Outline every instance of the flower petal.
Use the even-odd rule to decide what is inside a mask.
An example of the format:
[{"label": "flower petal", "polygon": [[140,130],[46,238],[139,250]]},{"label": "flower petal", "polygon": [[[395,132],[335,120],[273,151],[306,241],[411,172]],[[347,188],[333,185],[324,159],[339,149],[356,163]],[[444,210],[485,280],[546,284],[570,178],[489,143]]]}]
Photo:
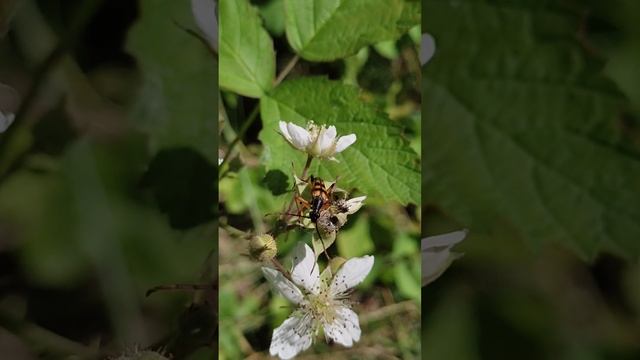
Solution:
[{"label": "flower petal", "polygon": [[272,356],[277,356],[283,359],[290,359],[294,357],[299,353],[311,347],[313,331],[311,319],[309,316],[303,316],[295,313],[288,318],[277,328],[273,332],[272,338],[269,351]]},{"label": "flower petal", "polygon": [[429,283],[435,280],[444,273],[445,270],[450,266],[453,261],[461,256],[461,254],[455,253],[451,253],[448,248],[441,251],[422,251],[422,286],[425,286]]},{"label": "flower petal", "polygon": [[191,2],[192,10],[196,23],[200,29],[205,35],[215,49],[218,49],[218,27],[216,15],[216,4],[214,0],[192,0]]},{"label": "flower petal", "polygon": [[462,230],[453,232],[440,235],[427,237],[423,239],[421,244],[422,250],[440,247],[446,247],[450,248],[461,241],[467,236],[468,230]]},{"label": "flower petal", "polygon": [[363,256],[365,257],[352,258],[345,262],[334,277],[330,286],[331,294],[335,296],[335,295],[343,293],[361,283],[371,270],[374,262],[374,256]]},{"label": "flower petal", "polygon": [[337,140],[335,152],[337,153],[341,152],[354,143],[357,139],[356,135],[354,134],[348,134],[350,135],[342,136]]},{"label": "flower petal", "polygon": [[334,150],[335,140],[337,133],[335,126],[331,126],[327,129],[323,129],[321,132],[317,142],[319,145],[319,152],[322,157],[331,156],[334,154]]},{"label": "flower petal", "polygon": [[294,283],[304,288],[308,291],[314,294],[318,294],[320,289],[320,284],[319,267],[316,263],[316,257],[313,251],[309,246],[300,241],[294,250],[293,267],[291,275]]},{"label": "flower petal", "polygon": [[431,35],[427,34],[422,34],[420,48],[419,58],[422,65],[426,64],[432,57],[434,55],[436,48],[435,40]]},{"label": "flower petal", "polygon": [[366,198],[366,196],[360,196],[362,197],[358,197],[347,200],[345,204],[347,207],[347,214],[351,215],[358,211],[363,205],[363,203]]},{"label": "flower petal", "polygon": [[342,306],[336,309],[336,317],[333,322],[324,325],[324,331],[326,336],[330,338],[335,342],[347,347],[351,347],[355,342],[359,341],[361,335],[361,331],[357,314],[350,309]]},{"label": "flower petal", "polygon": [[10,126],[13,122],[15,118],[15,115],[9,112],[6,116],[1,110],[0,112],[0,133],[2,133],[6,131]]},{"label": "flower petal", "polygon": [[292,282],[285,278],[283,274],[276,270],[266,267],[262,267],[262,271],[265,276],[269,282],[276,290],[290,301],[295,304],[299,304],[303,299],[303,295],[299,288],[295,286]]},{"label": "flower petal", "polygon": [[287,127],[287,123],[283,121],[279,121],[279,126],[280,132],[285,138],[289,143],[292,143],[292,139],[291,135],[290,135]]},{"label": "flower petal", "polygon": [[303,150],[310,144],[311,140],[311,136],[307,130],[295,124],[291,123],[287,123],[288,132],[291,137],[291,141],[292,145],[298,149]]}]

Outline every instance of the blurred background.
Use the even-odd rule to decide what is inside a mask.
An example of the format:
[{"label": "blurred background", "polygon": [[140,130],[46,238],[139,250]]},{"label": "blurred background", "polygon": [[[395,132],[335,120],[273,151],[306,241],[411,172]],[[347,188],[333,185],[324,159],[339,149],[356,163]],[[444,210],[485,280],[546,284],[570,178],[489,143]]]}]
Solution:
[{"label": "blurred background", "polygon": [[[191,1],[113,1],[85,0],[57,1],[11,0],[0,2],[0,84],[0,111],[15,113],[15,121],[0,137],[0,359],[120,358],[125,359],[150,358],[211,359],[214,353],[217,295],[213,293],[216,251],[214,212],[216,195],[215,134],[217,63],[205,38],[195,23]],[[190,284],[179,290],[163,290],[146,297],[145,293],[158,285]]]},{"label": "blurred background", "polygon": [[464,0],[460,1],[428,0],[423,1],[423,31],[432,35],[436,44],[435,56],[423,68],[425,156],[423,165],[424,233],[429,236],[468,227],[469,235],[454,251],[465,253],[437,281],[422,289],[422,350],[424,359],[640,359],[640,235],[638,226],[640,217],[640,104],[638,96],[640,89],[640,3],[632,0],[594,1]]},{"label": "blurred background", "polygon": [[[261,264],[249,258],[249,240],[252,235],[272,229],[278,214],[285,210],[292,197],[293,175],[290,171],[265,171],[265,145],[258,138],[265,122],[256,120],[245,133],[235,155],[230,157],[228,169],[223,164],[219,190],[220,231],[219,236],[220,328],[219,359],[268,359],[272,333],[294,310],[284,297],[275,295],[260,270]],[[353,309],[359,314],[362,331],[362,339],[351,348],[327,344],[322,336],[316,338],[313,346],[295,358],[304,359],[415,359],[420,358],[420,260],[419,256],[420,220],[419,208],[413,204],[403,206],[398,203],[369,196],[363,206],[338,233],[336,243],[328,249],[331,256],[354,257],[368,254],[375,256],[374,268],[365,281],[354,289],[351,299],[356,302]],[[417,27],[398,39],[365,47],[357,54],[342,60],[321,63],[298,60],[286,81],[313,75],[360,87],[359,98],[385,111],[391,122],[402,126],[402,134],[416,154],[420,153],[421,137],[418,47],[420,34]],[[277,62],[276,73],[280,72],[295,54],[289,46],[285,33],[283,1],[279,0],[251,1],[258,9],[265,28],[273,39]],[[242,130],[247,118],[258,104],[256,100],[223,91],[221,95],[225,112],[221,121],[221,157],[225,155],[229,145]],[[312,231],[296,229],[277,237],[278,257],[286,269],[291,267],[290,252],[299,241],[311,242]],[[293,149],[279,144],[267,144],[273,149],[283,149],[293,161],[299,177],[304,165],[304,158]],[[353,197],[364,195],[357,187],[344,188]],[[275,141],[286,143],[279,136]],[[364,141],[358,133],[358,141]]]}]

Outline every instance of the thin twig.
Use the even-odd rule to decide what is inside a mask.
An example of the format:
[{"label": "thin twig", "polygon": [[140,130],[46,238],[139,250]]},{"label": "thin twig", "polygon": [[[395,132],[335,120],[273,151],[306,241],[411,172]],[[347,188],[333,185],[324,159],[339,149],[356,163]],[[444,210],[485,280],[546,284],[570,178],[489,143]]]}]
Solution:
[{"label": "thin twig", "polygon": [[[314,156],[308,155],[301,177],[301,179],[305,179]],[[295,202],[295,193],[289,204],[285,213],[285,217],[284,220],[286,223],[290,219],[292,215],[291,214],[292,207]]]},{"label": "thin twig", "polygon": [[148,290],[145,295],[147,297],[158,291],[191,291],[206,290],[213,289],[213,284],[171,284],[169,285],[164,285],[156,286]]},{"label": "thin twig", "polygon": [[[21,124],[22,120],[26,115],[39,95],[40,91],[47,80],[52,69],[55,68],[66,52],[66,46],[64,42],[59,41],[55,48],[49,54],[36,70],[34,76],[31,87],[28,90],[16,113],[15,120],[16,125]],[[0,169],[0,183],[12,173],[19,168],[26,158],[29,150],[20,153],[6,169]],[[0,144],[0,154],[6,154],[6,148],[11,144],[11,140],[17,132],[20,126],[13,126],[6,131]]]},{"label": "thin twig", "polygon": [[227,151],[219,168],[222,168],[227,162],[232,153],[233,149],[244,136],[257,117],[259,110],[259,105],[256,105],[247,119],[243,124],[235,139],[231,143],[228,147]]},{"label": "thin twig", "polygon": [[295,66],[299,60],[299,56],[296,54],[287,64],[285,67],[277,77],[274,82],[274,87],[278,86],[291,71]]},{"label": "thin twig", "polygon": [[293,282],[293,279],[292,279],[290,274],[289,273],[276,258],[271,259],[272,263],[277,269],[279,271],[289,280]]},{"label": "thin twig", "polygon": [[[227,151],[219,168],[222,168],[227,162],[232,153],[233,149],[237,144],[244,136],[257,117],[260,108],[258,104],[252,111],[248,118],[243,124],[235,139],[231,143],[228,147]],[[281,72],[276,78],[273,86],[276,87],[282,82],[295,66],[299,60],[299,56],[297,54],[289,61],[285,67]]]}]

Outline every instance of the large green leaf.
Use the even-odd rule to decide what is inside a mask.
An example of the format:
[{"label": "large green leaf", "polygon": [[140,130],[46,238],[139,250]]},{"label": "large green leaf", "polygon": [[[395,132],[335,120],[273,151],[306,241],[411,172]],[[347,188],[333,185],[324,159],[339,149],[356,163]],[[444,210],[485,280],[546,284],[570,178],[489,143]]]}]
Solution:
[{"label": "large green leaf", "polygon": [[411,27],[420,23],[420,5],[417,1],[394,0],[312,0],[308,1],[290,0],[285,0],[286,30],[288,40],[293,49],[305,59],[313,61],[330,61],[352,55],[364,46],[386,40],[394,39]]},{"label": "large green leaf", "polygon": [[272,41],[267,31],[263,28],[261,20],[256,9],[250,5],[248,0],[222,0],[219,7],[220,27],[220,87],[250,97],[258,98],[271,88],[275,73],[275,55]]},{"label": "large green leaf", "polygon": [[136,124],[146,130],[151,136],[151,145],[154,152],[164,148],[183,145],[192,147],[198,150],[213,163],[217,158],[216,132],[217,106],[217,67],[214,58],[207,47],[196,38],[180,28],[177,24],[196,29],[189,1],[155,0],[142,0],[140,4],[142,16],[130,31],[127,46],[128,50],[136,56],[143,73],[143,84],[132,115]]},{"label": "large green leaf", "polygon": [[534,246],[551,239],[565,244],[587,258],[603,248],[636,256],[640,254],[640,152],[621,125],[621,113],[627,105],[611,84],[601,77],[602,65],[582,49],[575,35],[580,25],[580,12],[573,13],[555,1],[488,2],[468,1],[434,1],[425,2],[425,22],[438,44],[435,56],[427,65],[423,77],[426,145],[425,194],[429,202],[441,208],[473,232],[498,226],[513,228]]},{"label": "large green leaf", "polygon": [[261,99],[261,113],[263,121],[263,128],[259,137],[265,145],[264,159],[268,169],[279,169],[291,177],[292,161],[299,176],[307,155],[292,148],[278,132],[278,121],[283,120],[296,123],[305,127],[310,118],[318,124],[336,125],[339,135],[354,133],[357,137],[356,143],[338,155],[339,162],[314,160],[310,174],[318,175],[331,182],[338,177],[338,186],[347,189],[356,188],[366,195],[387,200],[395,200],[404,204],[411,203],[420,203],[420,176],[418,155],[412,150],[402,135],[402,128],[388,119],[385,113],[376,107],[360,98],[357,88],[321,78],[304,78],[285,82],[275,89],[273,93]]}]

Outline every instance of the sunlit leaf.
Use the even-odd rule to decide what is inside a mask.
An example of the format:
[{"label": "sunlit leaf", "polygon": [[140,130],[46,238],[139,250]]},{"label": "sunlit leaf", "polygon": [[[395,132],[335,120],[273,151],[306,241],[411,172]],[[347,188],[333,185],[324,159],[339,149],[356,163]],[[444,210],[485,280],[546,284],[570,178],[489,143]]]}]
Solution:
[{"label": "sunlit leaf", "polygon": [[416,1],[394,0],[315,0],[309,1],[285,0],[286,28],[287,37],[292,48],[305,59],[313,61],[329,61],[353,55],[364,46],[386,40],[392,40],[408,30],[412,26],[420,23],[420,3]]},{"label": "sunlit leaf", "polygon": [[220,27],[220,68],[224,70],[220,72],[220,83],[221,87],[249,97],[260,97],[271,88],[275,73],[275,55],[271,38],[263,26],[257,10],[246,0],[222,0],[219,5]]},{"label": "sunlit leaf", "polygon": [[359,95],[357,88],[320,78],[305,78],[285,82],[261,100],[261,113],[263,121],[263,129],[259,136],[265,145],[264,161],[268,169],[278,169],[288,175],[291,171],[292,162],[299,173],[306,160],[305,154],[292,148],[278,132],[278,121],[282,120],[306,126],[308,120],[312,119],[319,124],[335,125],[339,135],[356,134],[357,142],[338,155],[339,162],[314,160],[309,173],[328,179],[337,179],[337,186],[346,189],[356,189],[367,196],[398,201],[404,204],[411,203],[420,204],[420,173],[418,156],[409,146],[403,135],[403,129],[389,119],[381,109],[363,100]]}]

